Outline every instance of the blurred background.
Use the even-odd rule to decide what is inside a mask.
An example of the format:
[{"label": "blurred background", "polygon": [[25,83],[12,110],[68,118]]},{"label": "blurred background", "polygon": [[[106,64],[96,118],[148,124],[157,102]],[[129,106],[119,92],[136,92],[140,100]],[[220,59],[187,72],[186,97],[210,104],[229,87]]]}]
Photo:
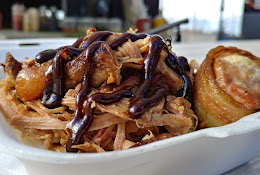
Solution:
[{"label": "blurred background", "polygon": [[[166,37],[172,36],[172,41],[183,42],[228,40],[251,39],[260,39],[260,0],[180,0],[84,0],[9,0],[7,1],[1,1],[0,12],[0,39],[42,38],[67,37],[78,37],[84,34],[88,28],[94,27],[98,30],[110,30],[116,32],[123,32],[130,28],[134,30],[138,28],[138,32],[158,33]],[[153,30],[162,27],[157,31]]]}]

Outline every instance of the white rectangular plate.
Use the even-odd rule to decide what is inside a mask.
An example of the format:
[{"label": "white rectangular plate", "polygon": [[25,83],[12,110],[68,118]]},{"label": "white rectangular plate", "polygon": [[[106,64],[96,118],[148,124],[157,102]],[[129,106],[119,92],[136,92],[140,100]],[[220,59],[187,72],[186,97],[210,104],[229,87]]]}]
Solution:
[{"label": "white rectangular plate", "polygon": [[[241,164],[251,159],[260,149],[260,112],[248,116],[236,122],[222,127],[210,128],[152,143],[139,147],[123,151],[118,151],[102,153],[77,154],[71,153],[60,153],[36,148],[21,144],[16,139],[13,132],[1,114],[0,119],[0,151],[15,156],[23,162],[30,175],[55,175],[59,174],[66,175],[80,175],[84,174],[99,175],[110,175],[120,174],[125,175],[140,174],[159,175],[157,174],[170,175],[174,174],[183,175],[191,174],[196,175],[211,174],[209,175],[220,174]],[[76,39],[52,39],[48,40],[40,40],[39,45],[23,46],[18,45],[20,41],[15,40],[9,41],[0,41],[0,62],[3,62],[7,51],[11,52],[15,58],[21,61],[27,56],[33,58],[40,51],[50,48],[56,48],[60,46],[72,44]],[[199,63],[205,56],[209,49],[198,52],[191,52],[193,47],[198,48],[197,44],[193,45],[173,45],[173,49],[179,56],[178,51],[182,55],[187,56],[183,53],[183,48],[187,47],[187,55],[191,57],[190,59],[197,59]],[[22,43],[33,43],[38,42],[38,40],[23,40]],[[1,78],[3,78],[3,74],[1,69]],[[216,43],[211,48],[220,44]],[[225,45],[231,45],[229,42]],[[210,46],[205,44],[206,48]]]}]

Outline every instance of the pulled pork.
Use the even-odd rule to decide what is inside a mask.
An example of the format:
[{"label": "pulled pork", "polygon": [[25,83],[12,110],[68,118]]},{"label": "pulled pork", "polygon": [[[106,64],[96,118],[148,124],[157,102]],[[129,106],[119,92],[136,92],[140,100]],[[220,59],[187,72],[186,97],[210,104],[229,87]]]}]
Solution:
[{"label": "pulled pork", "polygon": [[[151,90],[162,87],[168,91],[163,98],[153,106],[147,109],[140,117],[135,119],[130,117],[128,113],[130,97],[125,97],[115,103],[109,104],[93,103],[94,111],[93,121],[89,129],[85,132],[81,143],[71,147],[80,150],[77,152],[100,152],[127,149],[160,140],[188,133],[194,131],[197,126],[197,117],[191,109],[191,103],[182,97],[176,97],[175,93],[182,88],[182,79],[171,69],[166,65],[165,59],[168,55],[164,48],[162,49],[157,67],[155,70],[155,77],[152,83]],[[77,57],[69,56],[65,65],[65,94],[62,99],[61,106],[53,108],[48,108],[42,104],[41,100],[43,91],[47,77],[45,72],[49,71],[50,66],[52,59],[40,64],[35,61],[30,59],[24,62],[19,62],[13,58],[11,54],[7,53],[6,58],[6,62],[2,64],[4,70],[9,76],[0,82],[0,107],[10,125],[22,132],[22,138],[26,138],[30,137],[32,141],[39,140],[43,141],[44,147],[51,150],[66,152],[66,145],[70,135],[66,128],[67,124],[72,120],[75,115],[77,96],[81,87],[84,77],[85,57],[83,53],[76,56]],[[102,44],[95,53],[92,60],[91,83],[90,91],[88,97],[98,92],[109,93],[123,89],[127,89],[135,91],[141,82],[143,82],[144,68],[144,62],[149,50],[150,35],[146,37],[132,42],[130,38],[117,48],[112,50],[108,44]],[[77,47],[82,47],[89,37],[97,32],[93,29],[90,29]],[[120,33],[114,33],[108,37],[106,42],[109,42],[121,35]],[[189,72],[190,77],[194,72]],[[85,107],[86,101],[83,106]]]}]

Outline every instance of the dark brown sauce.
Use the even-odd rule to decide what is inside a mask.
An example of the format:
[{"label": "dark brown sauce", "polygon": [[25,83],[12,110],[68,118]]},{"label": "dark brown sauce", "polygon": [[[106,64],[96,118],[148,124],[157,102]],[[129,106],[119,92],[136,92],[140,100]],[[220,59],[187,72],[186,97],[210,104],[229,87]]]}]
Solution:
[{"label": "dark brown sauce", "polygon": [[[64,90],[65,86],[63,81],[61,84],[60,80],[65,78],[64,77],[64,69],[65,63],[64,65],[65,60],[68,60],[74,58],[74,57],[79,55],[89,47],[89,45],[96,41],[106,39],[110,34],[111,36],[112,32],[96,32],[90,36],[83,45],[82,48],[77,48],[70,46],[66,46],[59,48],[55,50],[46,50],[37,54],[36,58],[36,62],[41,63],[43,63],[53,58],[54,54],[54,58],[52,63],[46,76],[46,83],[45,87],[43,91],[43,95],[42,102],[45,106],[49,108],[53,108],[57,107],[61,105],[61,100],[64,95]],[[62,71],[55,71],[56,67],[52,65],[59,65],[59,69]],[[79,41],[84,39],[79,38],[74,44],[79,45]],[[58,92],[58,88],[60,88],[60,92]],[[86,48],[83,46],[87,46]],[[56,89],[53,87],[57,87]]]},{"label": "dark brown sauce", "polygon": [[[155,72],[160,56],[161,51],[164,47],[168,52],[168,56],[166,59],[166,64],[178,74],[182,78],[183,82],[182,88],[177,95],[182,96],[188,99],[191,96],[190,91],[192,85],[190,80],[184,69],[187,65],[181,64],[179,60],[174,57],[169,51],[163,39],[157,35],[151,36],[149,44],[149,51],[144,63],[144,73],[141,78],[142,83],[134,93],[130,90],[126,89],[128,84],[119,88],[118,90],[111,93],[97,93],[88,97],[90,90],[90,83],[92,64],[92,59],[96,51],[100,46],[101,44],[108,44],[103,42],[113,33],[105,31],[103,32],[94,32],[87,40],[85,36],[80,38],[71,46],[66,46],[61,49],[43,51],[37,60],[41,63],[45,62],[53,57],[54,57],[53,62],[46,74],[47,75],[46,86],[43,92],[43,96],[42,103],[47,107],[51,108],[59,106],[64,95],[64,63],[85,51],[85,66],[83,79],[81,88],[77,96],[76,103],[76,110],[75,115],[72,120],[68,123],[67,128],[70,133],[70,137],[66,146],[67,152],[77,152],[77,149],[72,148],[72,146],[82,143],[81,140],[84,134],[89,128],[93,120],[94,110],[93,103],[110,104],[118,101],[125,97],[131,98],[130,103],[130,107],[128,111],[129,115],[134,119],[140,117],[146,110],[159,103],[168,91],[165,87],[151,88]],[[129,39],[133,41],[147,37],[147,34],[140,34],[124,33],[110,42],[108,45],[113,49],[115,49]],[[87,102],[84,110],[83,105],[87,98]],[[81,48],[75,48],[80,46],[83,41],[84,43]]]},{"label": "dark brown sauce", "polygon": [[63,52],[66,56],[67,54],[67,60],[75,59],[73,58],[79,55],[84,51],[87,49],[85,48],[79,48],[71,47],[67,47],[63,49]]},{"label": "dark brown sauce", "polygon": [[85,50],[87,49],[83,48],[77,48],[70,46],[64,46],[54,50],[52,49],[47,50],[40,52],[36,55],[35,60],[36,62],[41,64],[46,62],[54,58],[59,51],[63,50],[63,53],[61,54],[65,54],[69,56],[67,57],[72,57],[72,58],[78,55],[84,51]]},{"label": "dark brown sauce", "polygon": [[98,41],[105,41],[109,35],[113,34],[112,32],[106,31],[98,31],[100,32],[96,32],[91,35],[85,42],[82,46],[84,48],[86,48],[90,46],[93,42]]},{"label": "dark brown sauce", "polygon": [[94,56],[95,52],[100,46],[100,45],[105,42],[99,41],[92,43],[87,49],[85,57],[86,57],[85,62],[85,69],[81,88],[77,96],[76,103],[76,110],[75,115],[68,125],[67,128],[70,132],[70,137],[67,143],[66,148],[67,152],[76,152],[77,150],[78,149],[73,149],[72,146],[81,143],[80,141],[84,133],[90,126],[92,122],[93,118],[93,110],[89,104],[87,104],[85,112],[85,115],[83,115],[83,104],[90,90],[90,76],[89,76],[91,69],[92,64],[91,63],[92,57]]},{"label": "dark brown sauce", "polygon": [[96,109],[91,107],[93,103],[110,104],[116,102],[125,97],[131,97],[132,95],[132,91],[128,90],[119,90],[121,91],[116,91],[112,93],[97,93],[90,96],[87,101],[86,106],[85,113],[83,117],[78,115],[79,116],[75,115],[75,116],[70,123],[71,127],[69,129],[72,131],[69,139],[66,146],[66,151],[69,152],[77,152],[77,149],[73,149],[72,146],[75,145],[79,144],[83,135],[89,128],[90,127],[93,120],[94,110],[94,109]]},{"label": "dark brown sauce", "polygon": [[65,48],[70,47],[71,49],[75,48],[74,49],[78,48],[85,37],[86,36],[83,36],[79,38],[70,46],[69,44],[69,46],[65,46],[55,49],[50,49],[39,52],[36,56],[35,59],[36,62],[41,64],[46,62],[54,58],[57,53],[61,50]]},{"label": "dark brown sauce", "polygon": [[36,55],[35,60],[36,62],[41,64],[42,63],[47,62],[49,60],[53,59],[56,54],[57,54],[58,50],[57,49],[53,50],[55,49],[47,49],[49,50],[45,50],[41,52],[40,52]]},{"label": "dark brown sauce", "polygon": [[181,96],[185,98],[186,99],[191,102],[192,100],[192,94],[193,92],[192,83],[189,77],[186,73],[178,59],[174,56],[168,51],[168,56],[165,61],[167,65],[168,66],[176,72],[181,78],[183,82],[182,87],[177,93],[176,95],[177,97],[181,97]]},{"label": "dark brown sauce", "polygon": [[43,92],[42,104],[49,108],[54,108],[60,106],[61,102],[65,92],[64,91],[64,73],[63,75],[64,69],[64,61],[66,61],[62,58],[61,53],[64,51],[59,51],[54,58],[54,59],[51,65],[46,73],[46,82]]},{"label": "dark brown sauce", "polygon": [[147,91],[150,89],[151,83],[154,76],[155,70],[158,63],[160,57],[160,53],[163,47],[165,47],[165,43],[164,43],[162,38],[158,36],[151,36],[149,46],[149,51],[147,56],[144,61],[145,65],[145,70],[144,81],[139,87],[135,93],[134,98],[130,100],[130,107],[128,111],[129,115],[133,118],[137,118],[141,116],[144,112],[152,106],[156,104],[155,101],[159,101],[164,95],[166,90],[165,89],[157,90],[152,93],[151,97],[146,98],[145,96]]},{"label": "dark brown sauce", "polygon": [[79,47],[83,40],[86,36],[83,36],[79,38],[76,40],[77,41],[73,43],[72,46],[72,47],[76,48],[80,48]]},{"label": "dark brown sauce", "polygon": [[190,67],[188,62],[186,58],[182,56],[181,56],[177,57],[177,58],[182,68],[186,71],[190,71]]},{"label": "dark brown sauce", "polygon": [[83,104],[90,90],[90,85],[89,87],[90,81],[91,61],[93,57],[95,52],[101,44],[107,44],[104,42],[100,41],[96,41],[87,48],[86,55],[85,70],[82,85],[82,87],[79,92],[77,96],[76,105],[76,112],[74,117],[68,125],[69,126],[68,128],[71,134],[66,147],[68,153],[69,152],[75,152],[78,150],[71,147],[74,145],[79,144],[83,135],[89,128],[92,122],[93,118],[94,109],[90,107],[94,101],[95,102],[103,104],[108,104],[116,102],[125,97],[131,97],[133,93],[129,90],[120,90],[109,94],[107,93],[98,93],[94,94],[88,98],[87,102],[84,117],[83,114]]},{"label": "dark brown sauce", "polygon": [[138,118],[146,111],[160,102],[160,101],[164,96],[166,93],[167,92],[165,88],[158,88],[153,91],[153,93],[148,97],[144,97],[134,98],[130,100],[130,107],[128,112],[130,116],[134,119]]},{"label": "dark brown sauce", "polygon": [[45,87],[43,91],[42,104],[44,104],[46,107],[51,108],[59,107],[61,104],[62,99],[65,93],[65,83],[64,78],[65,74],[64,73],[65,65],[66,61],[67,61],[74,57],[79,55],[80,54],[85,50],[87,49],[83,48],[76,48],[69,46],[63,48],[63,50],[59,50],[58,52],[53,59],[53,61],[48,70],[46,73],[46,76]]},{"label": "dark brown sauce", "polygon": [[[97,41],[96,42],[96,38],[103,39],[103,37],[112,34],[105,32],[99,32],[97,35],[93,36],[95,33],[84,43],[88,43],[84,46],[88,46],[86,53],[86,57],[84,77],[83,79],[82,86],[77,96],[76,105],[76,112],[74,117],[68,125],[67,127],[71,134],[66,147],[67,152],[77,152],[77,149],[73,149],[72,146],[81,143],[81,139],[83,135],[89,128],[93,120],[94,110],[91,106],[93,102],[104,104],[109,104],[118,101],[124,97],[130,97],[134,94],[129,90],[121,90],[114,92],[110,94],[104,93],[98,93],[94,94],[88,98],[87,102],[84,117],[83,114],[83,104],[90,90],[90,81],[91,61],[94,54],[97,49],[101,44],[105,44],[105,42]],[[113,47],[116,48],[123,43],[130,38],[130,39],[137,40],[137,38],[144,38],[144,36],[136,34],[134,35],[129,34],[125,35],[118,37],[114,43],[112,40]],[[124,42],[121,42],[122,39]]]}]

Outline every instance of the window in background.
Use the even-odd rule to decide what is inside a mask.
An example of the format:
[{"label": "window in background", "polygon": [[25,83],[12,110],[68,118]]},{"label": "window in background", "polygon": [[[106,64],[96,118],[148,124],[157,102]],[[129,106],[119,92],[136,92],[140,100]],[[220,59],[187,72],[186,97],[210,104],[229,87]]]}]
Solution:
[{"label": "window in background", "polygon": [[[186,18],[189,18],[189,23],[185,25],[181,26],[182,29],[190,31],[194,33],[195,31],[198,36],[197,38],[201,38],[198,33],[210,36],[211,35],[216,34],[216,40],[219,33],[234,37],[240,37],[242,28],[244,8],[244,0],[195,0],[197,1],[191,0],[181,0],[183,1],[175,0],[160,0],[160,7],[162,10],[164,18],[166,18],[168,22],[172,22]],[[218,39],[226,39],[224,37]],[[206,36],[205,40],[209,39]]]},{"label": "window in background", "polygon": [[212,1],[204,0],[181,0],[183,1],[175,0],[161,0],[160,3],[161,8],[163,13],[163,16],[170,22],[172,22],[186,18],[190,19],[187,25],[183,25],[182,29],[183,28],[195,31],[199,31],[207,33],[218,32],[219,26],[220,14],[221,0],[210,0]]},{"label": "window in background", "polygon": [[245,1],[243,0],[223,0],[223,4],[222,23],[222,30],[221,30],[224,34],[225,35],[232,37],[238,38],[241,37],[242,28],[244,11],[244,7]]}]

